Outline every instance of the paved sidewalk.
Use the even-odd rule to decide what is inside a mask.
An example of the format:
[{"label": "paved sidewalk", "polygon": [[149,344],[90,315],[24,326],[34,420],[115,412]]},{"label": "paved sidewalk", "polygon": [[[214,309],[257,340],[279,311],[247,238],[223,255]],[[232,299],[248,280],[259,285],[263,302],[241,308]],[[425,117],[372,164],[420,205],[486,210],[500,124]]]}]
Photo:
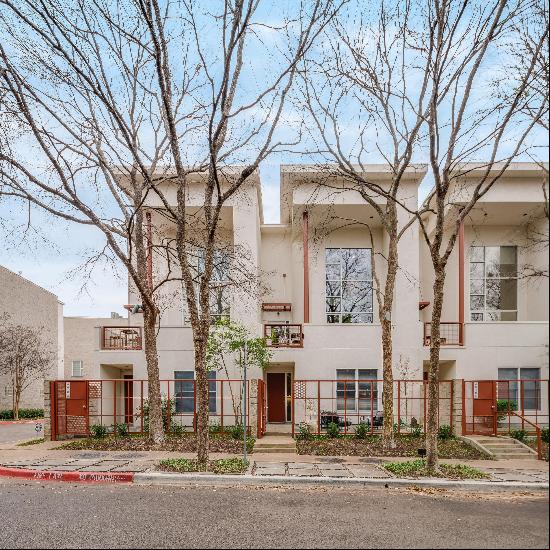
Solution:
[{"label": "paved sidewalk", "polygon": [[[66,451],[28,448],[6,449],[0,450],[0,467],[50,472],[108,472],[117,473],[121,472],[136,473],[153,472],[157,463],[164,458],[194,458],[193,453],[142,452]],[[406,458],[319,457],[315,456],[253,454],[249,456],[250,464],[247,474],[260,478],[278,477],[295,478],[370,479],[388,479],[396,477],[382,468],[383,461],[410,460]],[[497,483],[507,481],[526,483],[549,483],[548,463],[534,460],[497,461],[471,461],[445,460],[446,463],[461,463],[476,467],[490,475],[490,481]],[[234,455],[212,453],[211,459],[226,458]]]}]

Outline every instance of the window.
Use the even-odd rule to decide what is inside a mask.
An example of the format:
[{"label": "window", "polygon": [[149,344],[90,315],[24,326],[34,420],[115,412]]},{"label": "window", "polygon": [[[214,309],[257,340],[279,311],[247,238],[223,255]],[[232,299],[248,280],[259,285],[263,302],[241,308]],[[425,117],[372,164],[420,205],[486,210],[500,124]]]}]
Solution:
[{"label": "window", "polygon": [[540,368],[498,368],[498,375],[499,381],[506,381],[506,383],[498,383],[498,399],[509,400],[515,404],[515,409],[532,410],[541,410]]},{"label": "window", "polygon": [[377,369],[337,369],[337,386],[336,391],[338,411],[354,412],[358,410],[361,412],[377,411],[377,398],[378,394],[376,381],[377,377]]},{"label": "window", "polygon": [[371,249],[363,248],[327,248],[325,252],[326,280],[326,323],[373,323],[373,317],[372,264]]},{"label": "window", "polygon": [[5,385],[4,388],[4,396],[7,397],[12,397],[13,395],[13,385]]},{"label": "window", "polygon": [[[215,251],[214,256],[214,263],[210,286],[210,313],[213,324],[219,319],[230,319],[230,300],[229,291],[230,279],[229,275],[230,267],[230,260],[228,255],[222,251]],[[204,271],[204,250],[200,250],[198,254],[197,265],[197,275],[199,279]]]},{"label": "window", "polygon": [[[195,406],[195,396],[194,371],[174,371],[175,385],[175,405],[176,413],[186,413],[193,414]],[[209,413],[216,413],[216,372],[212,371],[208,373],[209,383]]]},{"label": "window", "polygon": [[75,377],[80,377],[84,376],[83,367],[83,361],[81,360],[73,360],[72,363],[72,376]]},{"label": "window", "polygon": [[472,246],[470,250],[470,309],[472,321],[517,321],[517,246],[498,246],[494,247]]}]

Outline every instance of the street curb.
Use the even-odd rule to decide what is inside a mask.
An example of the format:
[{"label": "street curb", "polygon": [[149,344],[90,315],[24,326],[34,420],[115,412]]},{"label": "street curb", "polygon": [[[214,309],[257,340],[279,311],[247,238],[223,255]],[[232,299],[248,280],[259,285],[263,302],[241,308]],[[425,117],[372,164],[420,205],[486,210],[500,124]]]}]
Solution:
[{"label": "street curb", "polygon": [[18,478],[35,480],[48,481],[78,482],[95,483],[132,483],[134,479],[134,473],[128,472],[82,472],[74,471],[68,472],[60,471],[34,470],[19,468],[0,467],[0,477]]},{"label": "street curb", "polygon": [[416,486],[428,488],[468,489],[483,490],[523,490],[548,491],[550,485],[544,482],[538,483],[516,482],[489,482],[470,480],[459,481],[430,479],[363,478],[347,478],[313,477],[306,476],[300,477],[276,476],[263,477],[248,475],[181,474],[158,472],[148,472],[134,474],[134,483],[145,485],[243,485],[250,486],[313,485],[376,487],[405,487]]}]

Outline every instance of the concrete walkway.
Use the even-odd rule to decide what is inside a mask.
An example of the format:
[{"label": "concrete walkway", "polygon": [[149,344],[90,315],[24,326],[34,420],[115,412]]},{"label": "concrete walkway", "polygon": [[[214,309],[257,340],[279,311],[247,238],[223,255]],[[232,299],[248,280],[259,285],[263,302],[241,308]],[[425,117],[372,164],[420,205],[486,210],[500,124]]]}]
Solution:
[{"label": "concrete walkway", "polygon": [[[4,448],[0,450],[0,466],[7,468],[19,468],[29,470],[51,472],[122,472],[141,473],[155,471],[157,462],[165,458],[195,458],[194,453],[186,453],[153,451],[135,452],[75,451],[51,449],[51,444],[44,444],[27,447]],[[334,457],[300,456],[293,454],[255,454],[249,455],[250,465],[246,474],[260,478],[276,477],[348,479],[352,478],[371,479],[389,479],[395,477],[382,468],[382,462],[393,461],[405,461],[411,458]],[[490,480],[496,483],[506,481],[529,483],[549,483],[548,463],[535,460],[517,460],[501,461],[479,460],[475,461],[453,460],[444,460],[445,463],[454,464],[462,463],[478,468],[490,475]],[[236,456],[212,452],[211,459],[228,458]]]}]

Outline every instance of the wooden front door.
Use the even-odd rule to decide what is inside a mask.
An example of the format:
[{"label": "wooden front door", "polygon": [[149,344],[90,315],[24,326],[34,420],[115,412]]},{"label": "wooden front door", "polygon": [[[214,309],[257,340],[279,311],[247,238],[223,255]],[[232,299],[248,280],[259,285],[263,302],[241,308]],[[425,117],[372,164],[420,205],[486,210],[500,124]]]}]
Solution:
[{"label": "wooden front door", "polygon": [[285,373],[267,373],[267,416],[268,422],[283,423],[286,421],[285,406]]},{"label": "wooden front door", "polygon": [[133,424],[133,412],[134,408],[133,403],[133,375],[124,375],[124,400],[125,422],[127,424]]}]

